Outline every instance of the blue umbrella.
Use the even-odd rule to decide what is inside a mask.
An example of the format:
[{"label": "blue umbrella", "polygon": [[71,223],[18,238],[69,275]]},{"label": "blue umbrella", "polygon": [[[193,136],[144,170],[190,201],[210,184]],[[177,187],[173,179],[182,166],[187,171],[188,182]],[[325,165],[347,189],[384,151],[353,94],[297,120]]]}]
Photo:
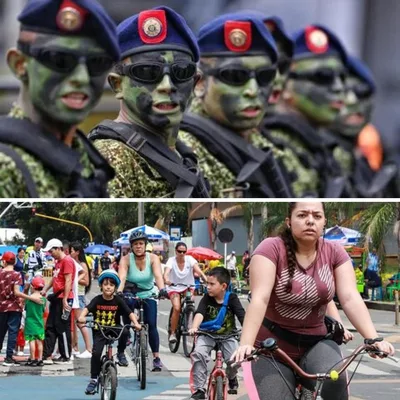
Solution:
[{"label": "blue umbrella", "polygon": [[132,232],[138,231],[145,232],[149,240],[170,240],[170,236],[165,232],[150,226],[144,225],[142,226],[136,227],[121,233],[120,236],[121,238],[130,240],[129,239],[129,237]]},{"label": "blue umbrella", "polygon": [[100,255],[104,254],[105,251],[109,251],[111,253],[109,254],[114,254],[114,249],[108,246],[101,244],[95,244],[91,246],[89,246],[83,251],[87,254],[96,254]]}]

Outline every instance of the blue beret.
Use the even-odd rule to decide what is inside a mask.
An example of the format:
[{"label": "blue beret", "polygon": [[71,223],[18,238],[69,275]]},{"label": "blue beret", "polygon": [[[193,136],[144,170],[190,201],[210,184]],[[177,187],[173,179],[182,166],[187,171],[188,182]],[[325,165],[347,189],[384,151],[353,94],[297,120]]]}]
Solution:
[{"label": "blue beret", "polygon": [[195,62],[199,61],[199,50],[196,38],[194,34],[187,24],[183,17],[170,8],[164,6],[160,6],[152,9],[144,11],[125,20],[117,27],[119,42],[123,58],[139,52],[161,49],[176,50],[185,51],[192,55]]},{"label": "blue beret", "polygon": [[120,54],[116,30],[116,25],[101,5],[94,0],[29,0],[25,7],[22,11],[18,18],[21,24],[21,30],[26,30],[44,33],[63,35],[86,36],[96,39],[99,45],[106,50],[113,58],[117,62],[120,58]]},{"label": "blue beret", "polygon": [[268,54],[274,64],[277,62],[277,51],[274,39],[260,18],[245,11],[221,15],[203,26],[200,30],[198,37],[198,42],[202,56],[226,56],[239,55]]},{"label": "blue beret", "polygon": [[359,59],[353,56],[349,55],[348,60],[348,65],[347,65],[350,72],[358,77],[370,86],[371,89],[374,93],[376,90],[376,86],[374,78],[371,71],[366,64]]},{"label": "blue beret", "polygon": [[325,27],[320,25],[310,25],[294,34],[292,38],[294,42],[294,52],[293,59],[299,59],[324,54],[330,54],[339,55],[345,65],[347,62],[348,55],[341,42],[335,34]]}]

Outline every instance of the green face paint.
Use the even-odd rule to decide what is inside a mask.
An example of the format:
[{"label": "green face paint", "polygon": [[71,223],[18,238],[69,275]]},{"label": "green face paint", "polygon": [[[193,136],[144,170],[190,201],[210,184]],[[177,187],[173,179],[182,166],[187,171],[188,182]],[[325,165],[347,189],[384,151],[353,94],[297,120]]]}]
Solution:
[{"label": "green face paint", "polygon": [[[79,63],[71,73],[61,73],[47,67],[34,58],[27,56],[28,92],[32,103],[37,112],[45,118],[68,125],[76,125],[84,120],[100,99],[108,71],[99,76],[91,76],[85,63]],[[95,40],[87,37],[65,37],[53,35],[39,35],[36,41],[31,45],[31,49],[42,48],[56,52],[66,52],[89,57],[107,56],[104,50],[98,46]],[[53,53],[56,60],[62,61]]]},{"label": "green face paint", "polygon": [[[166,130],[178,128],[191,97],[195,83],[195,76],[188,80],[183,82],[177,82],[174,78],[173,74],[171,73],[163,73],[160,81],[153,83],[146,83],[128,76],[123,76],[122,83],[122,88],[123,102],[128,113],[132,119],[140,121],[146,125],[157,128],[162,130]],[[131,57],[130,62],[124,65],[139,64],[150,65],[156,63],[164,65],[170,65],[176,63],[182,66],[186,65],[193,60],[190,55],[184,52],[178,51],[152,51],[150,52],[138,53]]]},{"label": "green face paint", "polygon": [[267,105],[268,98],[271,92],[273,83],[274,76],[266,86],[260,86],[259,81],[252,77],[244,84],[240,86],[233,85],[222,82],[217,76],[207,76],[207,70],[216,70],[224,68],[245,68],[253,72],[262,68],[271,67],[271,60],[266,56],[244,56],[242,57],[222,57],[208,59],[204,59],[202,69],[205,75],[205,93],[203,99],[203,106],[205,111],[209,116],[223,125],[237,131],[243,131],[257,127],[260,123],[265,113]]},{"label": "green face paint", "polygon": [[[345,99],[346,95],[344,77],[345,68],[341,59],[337,56],[328,55],[326,56],[309,58],[302,60],[296,60],[293,62],[285,90],[290,92],[294,106],[309,119],[318,124],[325,125],[331,124],[345,112]],[[334,77],[330,83],[323,82],[315,77],[321,76],[321,72],[325,77],[327,72],[331,72]]]}]

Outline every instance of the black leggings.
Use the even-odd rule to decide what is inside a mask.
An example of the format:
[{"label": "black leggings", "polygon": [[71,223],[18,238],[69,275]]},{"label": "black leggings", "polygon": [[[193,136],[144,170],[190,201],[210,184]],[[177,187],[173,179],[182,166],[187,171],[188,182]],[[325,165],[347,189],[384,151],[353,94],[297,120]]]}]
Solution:
[{"label": "black leggings", "polygon": [[[251,363],[245,367],[245,382],[248,392],[250,400],[295,400],[294,394],[297,383],[300,383],[308,389],[313,390],[315,386],[315,381],[301,380],[297,381],[294,372],[286,365],[278,361],[265,357],[261,357],[256,361]],[[312,374],[317,373],[327,372],[338,366],[343,358],[339,346],[334,342],[330,340],[323,340],[310,349],[302,358],[299,364],[305,371]],[[336,382],[329,380],[325,381],[323,385],[322,396],[324,400],[348,400],[347,376],[344,372]]]}]

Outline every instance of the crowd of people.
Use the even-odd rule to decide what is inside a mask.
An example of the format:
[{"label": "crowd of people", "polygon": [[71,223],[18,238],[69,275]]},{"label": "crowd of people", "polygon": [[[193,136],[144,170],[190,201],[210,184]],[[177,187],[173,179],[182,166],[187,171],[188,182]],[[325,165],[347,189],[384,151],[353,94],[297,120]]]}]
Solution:
[{"label": "crowd of people", "polygon": [[[24,286],[18,264],[17,255],[11,252],[3,253],[0,274],[0,348],[8,331],[8,340],[4,366],[20,365],[13,356],[21,323],[22,313],[25,312],[24,336],[30,347],[30,355],[25,365],[39,367],[54,363],[69,364],[74,356],[91,359],[91,378],[86,390],[87,395],[96,391],[101,356],[105,342],[98,329],[93,329],[93,341],[89,336],[89,330],[85,326],[87,314],[92,314],[95,322],[106,327],[115,327],[132,323],[136,330],[141,327],[133,311],[137,308],[136,296],[144,300],[144,323],[148,325],[149,343],[153,355],[152,372],[162,371],[163,366],[160,355],[160,342],[157,324],[158,298],[169,298],[173,311],[168,341],[175,343],[181,296],[195,287],[195,275],[200,277],[207,290],[197,307],[189,333],[193,335],[200,329],[222,336],[237,330],[235,318],[243,325],[240,344],[233,337],[223,342],[222,349],[225,360],[243,361],[267,336],[277,339],[280,347],[309,371],[324,371],[341,360],[340,343],[353,339],[354,335],[342,328],[340,315],[333,300],[335,292],[347,317],[361,335],[368,340],[378,336],[366,307],[356,288],[356,280],[351,259],[341,245],[324,240],[321,236],[326,222],[323,203],[290,203],[284,228],[279,236],[268,238],[261,242],[251,256],[246,254],[243,262],[250,271],[251,302],[245,312],[232,286],[232,268],[214,267],[205,274],[193,257],[187,254],[187,245],[181,241],[176,244],[174,256],[169,258],[163,271],[159,256],[147,250],[148,238],[144,232],[135,231],[129,236],[130,249],[119,256],[117,269],[108,260],[97,278],[101,293],[86,304],[85,295],[91,286],[92,273],[87,264],[82,244],[78,242],[69,243],[67,255],[64,243],[55,238],[48,241],[43,251],[49,252],[55,260],[53,275],[46,283],[33,262],[33,254],[27,257]],[[290,399],[296,385],[296,379],[292,370],[282,362],[261,357],[256,363],[245,364],[245,384],[261,398],[266,393],[277,399]],[[206,399],[207,364],[215,344],[210,337],[198,336],[192,356],[192,399]],[[338,381],[328,381],[324,387],[324,399],[347,399],[347,379],[343,374]],[[130,340],[129,330],[120,336],[117,348],[117,362],[122,367],[128,367],[125,350]],[[237,369],[228,366],[227,373],[230,394],[238,390]],[[77,355],[77,336],[72,334],[74,322],[84,338],[85,351]],[[385,354],[394,354],[393,345],[384,340],[374,345]],[[378,268],[373,250],[367,264],[372,268]],[[325,316],[337,321],[333,332],[326,323]],[[37,238],[34,252],[41,253],[42,238]],[[47,305],[49,312],[46,323],[42,316]],[[305,387],[312,389],[312,382],[303,382]],[[59,356],[53,355],[57,343]],[[235,255],[233,251],[230,256],[231,261]]]},{"label": "crowd of people", "polygon": [[[138,198],[174,197],[178,198],[231,197],[281,198],[302,197],[398,197],[398,164],[394,148],[386,148],[378,131],[371,122],[377,84],[365,63],[350,54],[338,36],[326,26],[313,24],[291,34],[280,18],[249,10],[243,10],[218,16],[203,25],[196,36],[181,15],[164,5],[123,19],[118,28],[96,0],[29,0],[18,17],[21,27],[16,47],[8,51],[7,60],[10,70],[21,83],[20,95],[8,115],[0,119],[0,196],[10,198],[33,197],[110,197]],[[92,128],[88,137],[77,128],[88,116],[101,97],[106,79],[119,103],[119,115],[113,120],[102,120]]]}]

